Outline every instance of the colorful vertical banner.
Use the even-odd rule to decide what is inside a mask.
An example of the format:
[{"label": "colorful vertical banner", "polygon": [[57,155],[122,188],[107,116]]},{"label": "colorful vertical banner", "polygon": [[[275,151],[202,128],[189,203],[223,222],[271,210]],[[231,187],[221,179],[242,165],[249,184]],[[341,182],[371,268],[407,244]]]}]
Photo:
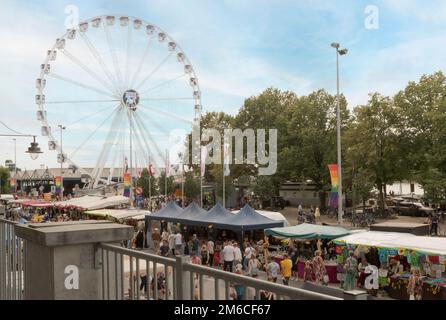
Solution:
[{"label": "colorful vertical banner", "polygon": [[56,195],[60,195],[62,190],[62,178],[61,176],[57,176],[54,178],[55,182],[55,193]]},{"label": "colorful vertical banner", "polygon": [[328,166],[329,168],[331,179],[332,186],[330,196],[330,207],[337,208],[338,206],[338,189],[339,185],[338,170],[338,165],[336,164],[332,164]]},{"label": "colorful vertical banner", "polygon": [[11,178],[10,180],[10,184],[11,188],[15,189],[14,188],[16,187],[17,183],[15,178]]},{"label": "colorful vertical banner", "polygon": [[126,172],[125,174],[124,172],[124,194],[122,194],[126,197],[130,197],[131,180],[131,176],[130,173]]}]

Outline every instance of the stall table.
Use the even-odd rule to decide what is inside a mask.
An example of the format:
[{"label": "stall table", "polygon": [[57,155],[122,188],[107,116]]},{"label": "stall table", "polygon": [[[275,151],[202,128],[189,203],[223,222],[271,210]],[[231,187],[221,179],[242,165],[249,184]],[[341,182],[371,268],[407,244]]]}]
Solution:
[{"label": "stall table", "polygon": [[[329,283],[336,284],[340,282],[337,278],[337,264],[333,264],[329,262],[326,261],[325,264],[326,270],[329,277]],[[298,276],[300,279],[304,279],[304,274],[305,262],[303,261],[298,261]],[[314,272],[312,272],[312,279],[315,280],[316,278]]]},{"label": "stall table", "polygon": [[[429,278],[423,277],[423,287],[422,300],[446,300],[446,278],[439,279]],[[409,279],[409,274],[402,274],[404,275],[394,276],[390,277],[389,294],[391,298],[402,300],[409,300],[409,295],[407,292],[407,287]]]}]

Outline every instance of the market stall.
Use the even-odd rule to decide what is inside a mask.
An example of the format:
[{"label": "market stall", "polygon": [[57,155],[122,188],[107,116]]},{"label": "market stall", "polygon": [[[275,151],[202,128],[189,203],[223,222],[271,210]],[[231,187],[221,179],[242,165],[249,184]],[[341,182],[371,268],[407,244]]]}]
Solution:
[{"label": "market stall", "polygon": [[85,215],[93,217],[100,217],[121,223],[125,220],[131,219],[136,220],[144,220],[146,215],[151,213],[145,210],[131,209],[101,209],[99,210],[89,210],[84,213]]},{"label": "market stall", "polygon": [[[428,299],[443,300],[446,296],[446,280],[445,276],[446,260],[446,238],[424,237],[406,233],[396,233],[388,232],[370,231],[350,235],[334,240],[337,245],[336,251],[339,253],[339,260],[343,260],[343,257],[348,250],[354,250],[357,256],[362,257],[367,256],[368,261],[379,268],[379,279],[380,287],[386,289],[391,297],[397,299],[410,299],[407,290],[411,267],[418,267],[421,271],[423,286],[423,299]],[[377,257],[374,260],[373,255]]]},{"label": "market stall", "polygon": [[341,237],[347,235],[351,234],[351,231],[340,227],[324,226],[323,225],[309,224],[304,223],[296,226],[278,228],[268,229],[264,230],[266,235],[270,236],[292,239],[333,239]]},{"label": "market stall", "polygon": [[[347,235],[351,234],[351,231],[340,227],[327,226],[312,224],[302,224],[294,226],[280,228],[266,229],[265,231],[265,235],[272,236],[281,239],[286,239],[295,240],[306,246],[310,245],[310,241],[319,240],[330,240]],[[325,259],[325,266],[329,279],[329,283],[339,283],[337,275],[338,264],[336,261]],[[300,256],[297,261],[297,267],[298,277],[302,279],[304,278],[304,273],[306,258]],[[272,257],[279,263],[283,258],[283,254],[277,254]],[[315,278],[314,272],[312,273],[313,281]]]},{"label": "market stall", "polygon": [[188,224],[190,220],[191,221],[199,221],[206,214],[206,210],[203,209],[194,202],[192,202],[189,206],[184,209],[180,216],[179,216],[177,221],[180,223]]},{"label": "market stall", "polygon": [[170,201],[172,202],[167,203],[165,207],[158,211],[153,213],[145,218],[148,221],[153,220],[169,222],[178,222],[181,214],[183,211],[183,209],[177,205],[174,201]]},{"label": "market stall", "polygon": [[56,202],[53,203],[54,206],[62,209],[66,207],[76,207],[81,208],[85,210],[95,210],[109,208],[113,208],[127,206],[130,204],[130,200],[128,197],[120,196],[114,196],[108,197],[102,196],[89,195],[78,198],[73,198],[69,200]]}]

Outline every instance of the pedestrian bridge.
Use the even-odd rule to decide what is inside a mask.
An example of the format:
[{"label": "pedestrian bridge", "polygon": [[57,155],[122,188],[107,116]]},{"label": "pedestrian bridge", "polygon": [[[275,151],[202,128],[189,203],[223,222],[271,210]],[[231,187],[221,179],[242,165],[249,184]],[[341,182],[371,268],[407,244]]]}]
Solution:
[{"label": "pedestrian bridge", "polygon": [[133,227],[102,221],[87,221],[22,225],[0,218],[0,300],[52,300],[56,299],[89,300],[232,300],[233,285],[245,286],[243,300],[259,300],[261,291],[274,292],[277,300],[322,300],[367,299],[364,292],[337,292],[333,294],[291,287],[252,278],[204,266],[191,264],[187,256],[180,256],[169,258],[121,247],[120,242],[131,238],[133,234]]}]

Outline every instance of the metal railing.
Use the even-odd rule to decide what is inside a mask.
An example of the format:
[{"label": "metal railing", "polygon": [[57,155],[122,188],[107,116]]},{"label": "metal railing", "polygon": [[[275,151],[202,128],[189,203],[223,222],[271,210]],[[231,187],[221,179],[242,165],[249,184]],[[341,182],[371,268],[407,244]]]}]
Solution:
[{"label": "metal railing", "polygon": [[105,244],[100,244],[98,253],[102,262],[102,298],[108,300],[123,299],[136,300],[140,299],[167,300],[229,300],[235,298],[235,286],[243,287],[243,300],[259,300],[262,291],[276,294],[274,299],[281,300],[287,299],[298,300],[343,300],[339,298],[307,290],[286,286],[220,270],[201,265],[191,264],[185,256],[169,258],[124,248],[115,245]]},{"label": "metal railing", "polygon": [[142,252],[124,248],[119,246],[101,243],[99,246],[99,255],[101,260],[102,272],[102,298],[108,300],[129,300],[152,299],[172,300],[179,298],[173,289],[174,283],[176,280],[175,267],[177,263],[176,259],[167,258]]},{"label": "metal railing", "polygon": [[0,300],[19,300],[23,299],[24,283],[24,258],[25,242],[20,238],[16,236],[14,226],[18,223],[1,218],[0,219]]}]

